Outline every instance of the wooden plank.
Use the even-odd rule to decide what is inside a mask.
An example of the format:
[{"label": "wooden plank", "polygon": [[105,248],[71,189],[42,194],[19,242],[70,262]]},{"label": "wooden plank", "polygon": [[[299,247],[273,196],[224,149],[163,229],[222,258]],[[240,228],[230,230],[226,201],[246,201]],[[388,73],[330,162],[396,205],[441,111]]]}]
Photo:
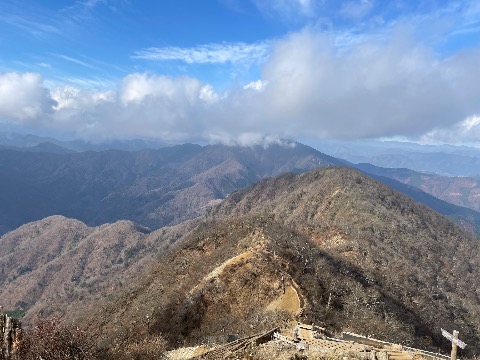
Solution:
[{"label": "wooden plank", "polygon": [[462,349],[463,349],[468,345],[457,338],[456,338],[451,334],[446,331],[447,330],[441,329],[442,333],[443,336]]}]

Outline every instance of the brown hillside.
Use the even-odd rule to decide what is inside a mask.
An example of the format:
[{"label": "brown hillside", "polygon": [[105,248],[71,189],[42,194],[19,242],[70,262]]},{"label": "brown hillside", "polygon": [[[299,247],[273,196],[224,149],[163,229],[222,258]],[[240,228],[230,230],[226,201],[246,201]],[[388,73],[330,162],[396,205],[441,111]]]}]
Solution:
[{"label": "brown hillside", "polygon": [[370,164],[359,164],[355,166],[368,173],[394,179],[408,185],[416,187],[431,195],[455,205],[469,208],[480,212],[480,180],[472,177],[450,176],[444,176],[419,172],[403,168],[382,168],[374,166]]},{"label": "brown hillside", "polygon": [[158,253],[191,227],[188,223],[178,226],[151,232],[128,221],[122,221],[93,228],[88,227],[80,221],[65,218],[61,216],[54,216],[26,225],[1,237],[0,260],[2,267],[0,277],[0,304],[7,310],[15,310],[27,312],[22,321],[26,326],[36,317],[63,316],[67,319],[81,315],[92,306],[97,306],[114,294],[122,291],[147,268],[153,264]]},{"label": "brown hillside", "polygon": [[333,331],[348,330],[399,343],[432,349],[450,346],[441,336],[439,328],[458,329],[469,346],[468,353],[478,352],[480,317],[480,284],[478,240],[466,234],[442,216],[360,173],[346,168],[330,168],[299,175],[290,174],[262,181],[251,188],[233,194],[208,215],[202,225],[181,241],[181,245],[159,259],[155,266],[134,288],[95,313],[96,324],[105,335],[104,342],[108,344],[109,336],[140,337],[148,333],[165,335],[172,346],[226,338],[227,334],[249,335],[297,319],[324,325]]},{"label": "brown hillside", "polygon": [[406,177],[399,177],[398,180],[406,184],[413,185],[434,196],[451,203],[457,205],[470,208],[477,211],[480,211],[480,182],[478,179],[466,177],[450,177],[426,174],[422,174],[417,177],[410,176]]}]

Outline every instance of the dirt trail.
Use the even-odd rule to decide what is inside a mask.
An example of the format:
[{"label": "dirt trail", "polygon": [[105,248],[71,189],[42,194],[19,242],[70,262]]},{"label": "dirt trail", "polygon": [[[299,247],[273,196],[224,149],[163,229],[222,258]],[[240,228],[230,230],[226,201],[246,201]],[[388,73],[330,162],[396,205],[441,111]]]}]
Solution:
[{"label": "dirt trail", "polygon": [[285,293],[275,300],[268,305],[266,309],[267,311],[284,310],[289,312],[295,315],[299,314],[301,310],[301,301],[298,293],[293,286],[290,285],[285,287]]}]

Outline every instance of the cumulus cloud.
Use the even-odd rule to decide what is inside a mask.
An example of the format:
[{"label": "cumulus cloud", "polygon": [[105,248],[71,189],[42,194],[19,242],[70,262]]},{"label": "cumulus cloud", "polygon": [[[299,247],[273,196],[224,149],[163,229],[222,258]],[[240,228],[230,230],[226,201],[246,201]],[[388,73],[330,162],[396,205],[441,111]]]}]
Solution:
[{"label": "cumulus cloud", "polygon": [[199,98],[207,103],[212,104],[213,104],[217,102],[221,99],[220,95],[214,90],[213,86],[212,86],[208,84],[201,87],[199,95]]},{"label": "cumulus cloud", "polygon": [[91,109],[97,104],[103,102],[110,102],[114,100],[116,94],[112,91],[98,92],[92,92],[76,88],[70,85],[66,86],[54,88],[51,92],[51,97],[56,103],[54,109],[58,111],[68,109],[83,111]]},{"label": "cumulus cloud", "polygon": [[49,91],[43,84],[43,79],[39,74],[29,73],[20,74],[16,73],[5,73],[0,75],[0,118],[11,119],[25,123],[33,121],[51,112],[56,103],[51,97]]},{"label": "cumulus cloud", "polygon": [[142,73],[134,73],[123,78],[115,91],[94,92],[77,88],[72,86],[57,87],[52,92],[52,97],[57,103],[56,112],[49,117],[51,126],[61,129],[74,131],[76,135],[84,138],[93,139],[141,137],[153,137],[170,141],[187,141],[194,138],[198,140],[205,139],[199,136],[205,129],[206,124],[202,119],[207,119],[208,109],[222,99],[222,95],[218,94],[211,85],[203,83],[197,79],[189,77],[179,77],[175,78]]},{"label": "cumulus cloud", "polygon": [[124,106],[130,103],[141,104],[149,101],[154,102],[171,101],[180,108],[186,105],[192,105],[199,99],[198,95],[201,89],[202,85],[200,81],[194,78],[185,77],[177,78],[168,77],[134,73],[127,76],[122,80],[119,91],[120,100]]},{"label": "cumulus cloud", "polygon": [[452,144],[473,143],[478,143],[480,140],[480,114],[476,114],[466,118],[466,119],[450,127],[435,129],[422,136],[420,140],[426,143],[448,143]]},{"label": "cumulus cloud", "polygon": [[262,107],[261,118],[273,120],[271,124],[297,135],[314,134],[318,137],[353,138],[402,135],[416,137],[436,127],[454,124],[471,114],[478,112],[480,104],[474,97],[480,90],[480,75],[473,65],[480,60],[480,52],[462,53],[448,59],[438,59],[432,51],[417,44],[406,34],[399,32],[387,42],[370,39],[341,52],[332,45],[332,39],[309,29],[293,34],[277,43],[269,61],[264,68],[263,77],[269,84],[268,88],[259,95],[262,103],[270,105]]},{"label": "cumulus cloud", "polygon": [[480,91],[480,52],[476,50],[466,51],[444,58],[413,40],[408,33],[399,30],[389,38],[371,36],[340,50],[335,44],[335,39],[310,27],[273,42],[268,61],[262,66],[260,79],[219,94],[212,85],[191,77],[171,77],[142,73],[129,74],[120,81],[114,90],[99,92],[68,86],[47,90],[37,74],[5,74],[0,76],[0,115],[20,122],[42,118],[42,124],[57,129],[73,130],[78,136],[89,138],[102,138],[152,137],[170,141],[206,141],[247,145],[258,143],[264,144],[279,138],[298,138],[304,136],[320,138],[367,138],[401,136],[411,139],[447,139],[448,131],[459,141],[480,141],[479,121],[480,103],[477,98]]}]

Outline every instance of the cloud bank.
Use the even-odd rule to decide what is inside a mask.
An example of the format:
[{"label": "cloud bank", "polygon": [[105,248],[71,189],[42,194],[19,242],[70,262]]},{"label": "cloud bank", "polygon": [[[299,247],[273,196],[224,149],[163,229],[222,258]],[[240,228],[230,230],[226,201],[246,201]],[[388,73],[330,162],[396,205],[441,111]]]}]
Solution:
[{"label": "cloud bank", "polygon": [[[99,92],[77,88],[70,85],[47,89],[40,75],[9,73],[0,75],[0,117],[5,121],[34,123],[52,129],[68,131],[86,139],[148,137],[171,141],[204,141],[247,144],[267,136],[286,138],[308,137],[347,139],[401,136],[411,139],[447,140],[477,142],[480,138],[480,102],[477,97],[480,92],[480,52],[476,50],[463,51],[448,57],[440,57],[430,49],[414,41],[407,31],[397,30],[388,38],[372,36],[341,50],[335,44],[335,39],[313,28],[307,28],[273,42],[259,79],[219,94],[211,85],[192,77],[169,77],[146,73],[132,73],[121,79],[115,89]],[[224,57],[217,54],[205,56],[206,61],[235,61],[236,56]],[[189,58],[183,54],[177,58]]]}]

